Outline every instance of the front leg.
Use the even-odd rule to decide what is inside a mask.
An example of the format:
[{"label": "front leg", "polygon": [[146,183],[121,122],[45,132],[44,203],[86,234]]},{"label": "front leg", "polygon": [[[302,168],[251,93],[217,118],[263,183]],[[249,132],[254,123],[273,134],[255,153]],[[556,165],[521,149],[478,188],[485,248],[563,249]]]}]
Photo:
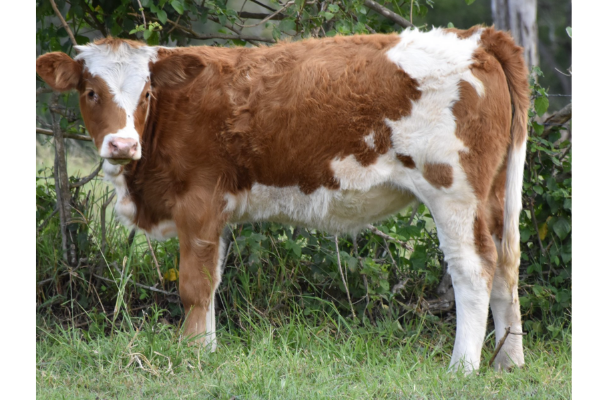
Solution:
[{"label": "front leg", "polygon": [[179,287],[180,296],[184,306],[186,316],[184,324],[184,335],[200,344],[204,344],[211,352],[216,350],[216,324],[214,302],[214,296],[221,279],[221,265],[224,254],[224,243],[220,236],[220,226],[213,221],[204,220],[202,224],[190,224],[190,221],[183,222],[178,228],[181,252]]}]

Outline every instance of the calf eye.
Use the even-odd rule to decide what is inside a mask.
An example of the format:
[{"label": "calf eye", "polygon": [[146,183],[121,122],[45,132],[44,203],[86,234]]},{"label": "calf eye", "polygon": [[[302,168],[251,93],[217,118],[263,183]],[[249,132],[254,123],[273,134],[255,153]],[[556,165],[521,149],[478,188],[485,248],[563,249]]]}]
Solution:
[{"label": "calf eye", "polygon": [[87,95],[89,99],[94,101],[97,102],[99,98],[97,94],[92,90],[90,90]]},{"label": "calf eye", "polygon": [[147,100],[148,97],[149,99],[150,94],[148,91],[145,96]]}]

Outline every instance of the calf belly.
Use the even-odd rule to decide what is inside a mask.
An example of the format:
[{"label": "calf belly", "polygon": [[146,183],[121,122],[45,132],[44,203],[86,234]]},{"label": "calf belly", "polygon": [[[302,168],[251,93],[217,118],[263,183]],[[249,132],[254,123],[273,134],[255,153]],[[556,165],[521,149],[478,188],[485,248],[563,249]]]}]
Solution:
[{"label": "calf belly", "polygon": [[226,212],[231,212],[231,222],[245,222],[268,221],[301,226],[322,230],[332,233],[356,233],[364,228],[368,224],[381,220],[396,213],[414,201],[415,197],[411,192],[398,187],[392,184],[381,184],[366,190],[351,189],[345,190],[332,190],[324,188],[320,188],[309,194],[305,194],[297,187],[278,187],[255,184],[249,191],[235,195],[226,195],[227,205]]}]

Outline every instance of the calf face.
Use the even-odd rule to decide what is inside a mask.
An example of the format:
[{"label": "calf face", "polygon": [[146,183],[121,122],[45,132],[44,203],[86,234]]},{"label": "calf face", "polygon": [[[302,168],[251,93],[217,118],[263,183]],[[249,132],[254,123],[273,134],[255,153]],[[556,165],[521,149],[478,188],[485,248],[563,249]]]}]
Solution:
[{"label": "calf face", "polygon": [[43,55],[36,61],[36,70],[42,79],[55,90],[63,92],[75,89],[79,92],[80,108],[84,122],[101,156],[114,164],[123,164],[142,158],[142,141],[145,127],[151,113],[153,100],[161,90],[182,90],[203,70],[204,65],[199,57],[190,54],[180,55],[171,50],[145,46],[137,42],[112,39],[108,38],[85,46],[75,46],[78,53],[74,60],[64,53],[55,52]]}]

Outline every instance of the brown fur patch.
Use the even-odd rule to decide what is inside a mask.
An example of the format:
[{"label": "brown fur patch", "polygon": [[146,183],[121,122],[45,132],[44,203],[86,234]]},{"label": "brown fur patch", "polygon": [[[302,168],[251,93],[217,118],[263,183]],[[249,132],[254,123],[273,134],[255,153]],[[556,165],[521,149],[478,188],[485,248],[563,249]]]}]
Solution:
[{"label": "brown fur patch", "polygon": [[99,45],[105,45],[110,46],[113,50],[117,50],[122,44],[126,44],[132,48],[139,48],[146,45],[144,42],[133,40],[117,38],[109,36],[108,37],[95,40],[92,44]]},{"label": "brown fur patch", "polygon": [[403,164],[406,168],[413,169],[416,167],[415,163],[411,156],[407,155],[400,154],[396,154],[396,158],[403,163]]},{"label": "brown fur patch", "polygon": [[[114,133],[126,125],[126,112],[113,101],[113,96],[108,86],[102,78],[92,76],[88,71],[84,71],[78,87],[80,108],[83,119],[86,126],[98,149],[101,148],[104,138],[107,134]],[[90,91],[93,91],[97,97],[90,96]]]},{"label": "brown fur patch", "polygon": [[484,206],[479,206],[474,223],[474,238],[476,250],[482,261],[482,274],[486,281],[488,286],[488,290],[491,290],[497,261],[497,251],[493,240],[489,232],[489,229],[485,219],[486,214]]},{"label": "brown fur patch", "polygon": [[438,189],[442,187],[448,188],[448,187],[452,186],[453,178],[453,170],[451,165],[443,163],[426,163],[422,173],[424,178],[432,185]]}]

